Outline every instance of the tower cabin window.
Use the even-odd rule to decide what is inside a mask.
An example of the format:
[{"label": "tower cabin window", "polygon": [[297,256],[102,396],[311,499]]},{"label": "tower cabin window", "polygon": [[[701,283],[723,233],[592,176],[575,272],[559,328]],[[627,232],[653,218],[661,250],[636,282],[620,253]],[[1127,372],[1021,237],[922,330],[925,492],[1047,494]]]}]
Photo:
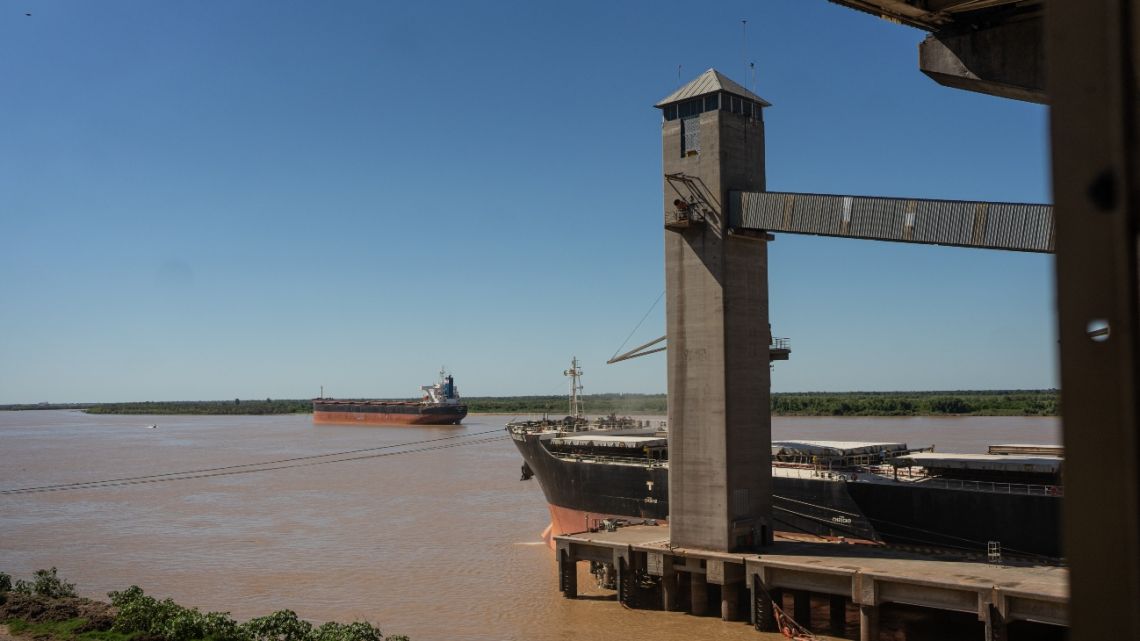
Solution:
[{"label": "tower cabin window", "polygon": [[751,119],[759,119],[761,115],[761,105],[753,100],[723,92],[718,92],[663,106],[663,117],[665,121],[681,120],[681,147],[680,152],[682,157],[700,152],[700,137],[699,114],[709,111],[726,111],[741,115]]},{"label": "tower cabin window", "polygon": [[719,92],[668,105],[663,108],[663,116],[665,121],[670,121],[689,118],[704,112],[717,110],[726,111],[746,116],[746,117],[760,119],[761,105],[755,101],[723,92]]},{"label": "tower cabin window", "polygon": [[681,157],[699,153],[700,149],[700,120],[696,115],[681,119]]}]

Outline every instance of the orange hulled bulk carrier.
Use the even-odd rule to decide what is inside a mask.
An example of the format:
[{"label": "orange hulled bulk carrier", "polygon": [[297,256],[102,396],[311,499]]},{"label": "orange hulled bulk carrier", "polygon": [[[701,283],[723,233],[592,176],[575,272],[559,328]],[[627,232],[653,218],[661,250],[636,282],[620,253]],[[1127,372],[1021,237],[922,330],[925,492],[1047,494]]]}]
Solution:
[{"label": "orange hulled bulk carrier", "polygon": [[452,376],[441,370],[439,383],[420,387],[424,394],[422,401],[350,400],[323,398],[313,399],[313,423],[357,423],[383,425],[458,425],[467,414],[467,406],[462,404]]}]

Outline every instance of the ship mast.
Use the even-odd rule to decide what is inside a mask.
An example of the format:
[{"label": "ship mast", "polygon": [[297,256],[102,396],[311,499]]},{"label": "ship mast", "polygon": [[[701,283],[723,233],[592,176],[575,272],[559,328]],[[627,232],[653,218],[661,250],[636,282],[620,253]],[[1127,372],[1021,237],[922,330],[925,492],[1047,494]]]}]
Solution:
[{"label": "ship mast", "polygon": [[582,416],[582,404],[579,397],[583,387],[580,382],[582,371],[578,365],[576,357],[572,357],[571,368],[564,371],[564,375],[570,377],[570,398],[569,402],[570,416],[576,418]]}]

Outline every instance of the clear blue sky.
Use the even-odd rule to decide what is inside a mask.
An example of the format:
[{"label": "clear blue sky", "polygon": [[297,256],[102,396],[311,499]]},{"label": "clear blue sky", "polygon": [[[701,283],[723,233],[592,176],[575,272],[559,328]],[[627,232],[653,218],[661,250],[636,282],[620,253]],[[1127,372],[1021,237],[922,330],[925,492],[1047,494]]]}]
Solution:
[{"label": "clear blue sky", "polygon": [[[661,213],[660,114],[650,106],[680,84],[712,66],[745,83],[745,58],[757,64],[757,92],[775,105],[766,111],[768,186],[773,190],[1034,202],[1050,202],[1045,107],[942,88],[917,71],[917,45],[924,33],[818,0],[754,0],[747,2],[413,2],[10,0],[0,7],[0,339],[0,403],[310,397],[325,389],[337,396],[411,396],[446,364],[466,395],[559,394],[570,355],[581,359],[589,392],[661,392],[666,385],[663,354],[616,366],[603,365],[664,288]],[[771,245],[770,279],[774,333],[793,338],[793,361],[776,365],[775,391],[1052,388],[1057,382],[1051,256],[784,236]],[[662,303],[630,341],[631,345],[665,333]],[[749,19],[744,47],[740,19]]]}]

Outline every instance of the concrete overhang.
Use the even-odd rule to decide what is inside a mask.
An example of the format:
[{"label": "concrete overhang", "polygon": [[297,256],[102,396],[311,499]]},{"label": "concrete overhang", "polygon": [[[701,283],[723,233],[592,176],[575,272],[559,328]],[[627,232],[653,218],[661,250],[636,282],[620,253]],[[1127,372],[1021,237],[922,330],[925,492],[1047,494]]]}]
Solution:
[{"label": "concrete overhang", "polygon": [[929,31],[930,35],[919,46],[919,69],[944,86],[1030,102],[1045,103],[1045,60],[1043,40],[1043,16],[1045,0],[829,0],[834,3],[878,16],[886,20]]}]

